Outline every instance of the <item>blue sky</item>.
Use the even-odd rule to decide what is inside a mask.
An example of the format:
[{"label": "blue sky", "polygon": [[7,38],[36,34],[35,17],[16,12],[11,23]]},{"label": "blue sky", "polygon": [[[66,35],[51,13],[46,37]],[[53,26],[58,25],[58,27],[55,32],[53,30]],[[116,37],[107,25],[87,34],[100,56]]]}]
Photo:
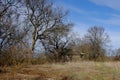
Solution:
[{"label": "blue sky", "polygon": [[86,32],[89,27],[95,26],[99,26],[104,27],[107,33],[109,34],[111,41],[112,48],[120,48],[120,36],[119,38],[120,32],[120,3],[119,5],[120,1],[120,0],[57,0],[55,3],[58,5],[63,7],[64,9],[69,11],[69,14],[67,18],[68,20],[74,23],[74,31],[80,34],[80,36],[83,36]]}]

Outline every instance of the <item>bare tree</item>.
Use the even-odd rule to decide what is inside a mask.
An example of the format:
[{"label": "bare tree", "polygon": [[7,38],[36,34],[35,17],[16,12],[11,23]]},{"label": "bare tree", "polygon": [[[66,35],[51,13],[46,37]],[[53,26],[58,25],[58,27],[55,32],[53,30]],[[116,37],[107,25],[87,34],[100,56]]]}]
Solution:
[{"label": "bare tree", "polygon": [[27,10],[26,9],[27,13],[27,19],[29,22],[29,26],[31,26],[32,32],[32,51],[34,51],[37,40],[41,40],[46,38],[48,36],[47,32],[49,32],[51,30],[56,29],[54,28],[58,26],[56,25],[63,24],[64,24],[63,21],[66,14],[67,13],[63,11],[59,8],[57,8],[53,7],[53,3],[48,0],[26,0],[26,4]]},{"label": "bare tree", "polygon": [[70,24],[66,25],[60,25],[48,31],[47,34],[48,35],[45,39],[41,40],[42,43],[45,49],[46,53],[49,58],[52,58],[50,59],[56,62],[59,61],[65,61],[65,57],[67,53],[71,50],[71,46],[69,45],[70,43],[70,38],[69,40],[68,35],[70,31],[70,29],[72,25]]},{"label": "bare tree", "polygon": [[[24,40],[22,40],[26,37],[28,30],[26,27],[22,26],[22,29],[21,26],[20,27],[19,22],[22,21],[18,18],[20,18],[20,14],[18,13],[16,9],[18,9],[19,6],[16,4],[19,3],[19,0],[0,0],[0,64],[2,65],[3,62],[3,66],[5,62],[6,64],[4,65],[8,65],[7,62],[9,63],[9,61],[14,62],[13,58],[14,59],[16,59],[18,56],[20,61],[21,58],[22,60],[21,56],[23,57],[25,56],[24,52],[25,53],[25,49],[23,53],[22,51],[24,50],[23,49],[25,46]],[[16,52],[14,49],[16,46]],[[17,57],[15,58],[14,56],[16,55]],[[15,46],[13,49],[12,46]],[[9,59],[9,60],[6,59],[10,58]],[[18,48],[19,46],[19,50]],[[24,43],[24,46],[23,45]]]},{"label": "bare tree", "polygon": [[105,55],[105,48],[108,42],[110,41],[109,38],[108,34],[106,33],[103,27],[99,27],[95,26],[90,28],[89,27],[88,32],[85,36],[86,40],[88,44],[89,45],[90,45],[89,59],[96,60],[99,58],[103,58]]}]

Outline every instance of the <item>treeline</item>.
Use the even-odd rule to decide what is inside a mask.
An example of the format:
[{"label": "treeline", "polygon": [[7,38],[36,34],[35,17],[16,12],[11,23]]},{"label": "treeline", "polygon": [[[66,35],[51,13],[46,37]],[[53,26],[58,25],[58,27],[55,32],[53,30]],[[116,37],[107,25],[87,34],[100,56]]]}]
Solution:
[{"label": "treeline", "polygon": [[72,23],[67,21],[66,17],[68,13],[68,11],[63,10],[63,8],[55,6],[53,2],[50,0],[0,0],[0,65],[15,65],[23,63],[28,63],[32,64],[48,62],[62,62],[66,61],[66,55],[69,54],[79,53],[80,54],[81,52],[86,54],[84,58],[84,59],[97,61],[98,60],[103,60],[106,56],[106,48],[107,44],[109,41],[109,37],[107,33],[105,32],[104,28],[95,26],[88,29],[87,34],[81,39],[72,34],[72,29],[73,25]]}]

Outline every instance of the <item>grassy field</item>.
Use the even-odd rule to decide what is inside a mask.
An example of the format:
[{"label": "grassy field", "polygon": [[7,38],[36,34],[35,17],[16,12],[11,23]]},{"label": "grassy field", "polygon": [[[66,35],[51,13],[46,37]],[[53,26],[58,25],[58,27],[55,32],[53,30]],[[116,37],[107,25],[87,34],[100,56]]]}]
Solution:
[{"label": "grassy field", "polygon": [[61,63],[51,64],[35,65],[26,65],[20,66],[6,67],[2,68],[0,72],[0,80],[120,80],[120,62],[69,62],[65,63]]}]

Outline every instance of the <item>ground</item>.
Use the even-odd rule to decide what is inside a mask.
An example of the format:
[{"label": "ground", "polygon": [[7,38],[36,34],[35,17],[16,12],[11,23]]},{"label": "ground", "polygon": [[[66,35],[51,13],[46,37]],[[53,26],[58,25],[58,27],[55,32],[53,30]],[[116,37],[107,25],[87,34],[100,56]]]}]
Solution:
[{"label": "ground", "polygon": [[87,62],[81,61],[83,62],[74,62],[58,63],[50,64],[34,65],[25,65],[19,66],[5,67],[1,69],[0,76],[0,80],[120,80],[120,62]]}]

